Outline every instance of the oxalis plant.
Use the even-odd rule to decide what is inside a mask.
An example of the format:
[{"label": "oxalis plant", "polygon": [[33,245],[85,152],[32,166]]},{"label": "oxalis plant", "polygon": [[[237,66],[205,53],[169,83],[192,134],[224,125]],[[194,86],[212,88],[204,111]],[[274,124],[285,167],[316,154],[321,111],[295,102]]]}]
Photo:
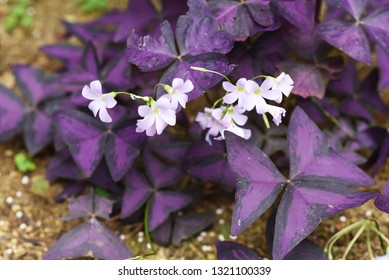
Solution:
[{"label": "oxalis plant", "polygon": [[[140,259],[156,253],[158,246],[181,246],[183,241],[211,227],[214,221],[212,206],[224,203],[212,199],[208,193],[229,197],[233,208],[230,236],[238,236],[257,220],[267,224],[265,236],[269,255],[258,255],[258,250],[236,242],[219,241],[215,244],[218,259],[322,259],[347,258],[355,243],[363,236],[370,259],[385,258],[388,254],[388,228],[374,220],[359,220],[334,234],[323,249],[312,241],[317,227],[322,221],[373,199],[378,211],[389,213],[388,183],[378,192],[373,178],[381,169],[389,155],[389,137],[384,121],[389,112],[379,93],[388,89],[389,35],[389,1],[371,0],[309,1],[161,0],[157,8],[151,1],[129,1],[127,10],[114,10],[91,22],[83,23],[64,22],[68,35],[77,37],[83,44],[75,45],[65,42],[44,46],[40,49],[49,56],[62,62],[62,67],[52,74],[28,65],[14,65],[12,69],[16,78],[17,90],[0,85],[0,141],[7,141],[21,132],[30,157],[49,149],[53,154],[45,176],[51,182],[60,180],[64,187],[55,199],[69,201],[69,213],[61,219],[68,220],[82,218],[86,220],[61,236],[44,255],[45,259],[90,257],[98,259]],[[147,244],[147,248],[129,248],[102,220],[120,221],[124,224],[138,224]],[[332,250],[339,239],[352,235],[341,257]],[[374,54],[378,61],[372,64]]]}]

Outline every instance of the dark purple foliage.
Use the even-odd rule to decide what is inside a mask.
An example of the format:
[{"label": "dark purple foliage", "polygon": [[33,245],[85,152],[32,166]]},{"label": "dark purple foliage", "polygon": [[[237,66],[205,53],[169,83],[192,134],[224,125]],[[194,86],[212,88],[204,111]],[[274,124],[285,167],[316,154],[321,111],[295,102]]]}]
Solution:
[{"label": "dark purple foliage", "polygon": [[378,195],[374,203],[374,204],[378,209],[387,213],[389,213],[389,180],[388,180],[382,189],[382,193]]},{"label": "dark purple foliage", "polygon": [[242,244],[236,242],[226,241],[221,242],[219,241],[215,243],[215,244],[217,251],[217,259],[220,260],[259,260],[261,259],[256,252]]},{"label": "dark purple foliage", "polygon": [[326,219],[347,208],[356,207],[372,198],[377,194],[357,191],[355,187],[372,185],[374,181],[355,166],[341,157],[329,147],[327,141],[322,133],[300,108],[296,108],[290,120],[288,135],[290,166],[290,179],[286,180],[265,154],[261,151],[240,138],[229,134],[227,140],[228,161],[238,180],[236,198],[232,221],[231,233],[236,236],[269,208],[286,185],[276,216],[275,233],[273,248],[273,257],[280,260],[316,228],[322,219]]},{"label": "dark purple foliage", "polygon": [[139,153],[139,147],[142,143],[145,137],[144,135],[135,132],[135,123],[127,118],[125,109],[116,108],[112,124],[106,125],[92,117],[76,110],[58,113],[56,116],[57,127],[63,139],[68,146],[75,162],[87,177],[91,176],[104,156],[109,168],[112,178],[116,181],[120,180],[129,169]]},{"label": "dark purple foliage", "polygon": [[387,5],[383,5],[370,12],[366,8],[367,1],[353,0],[340,0],[340,7],[349,13],[355,21],[353,22],[347,22],[342,19],[336,19],[324,22],[317,27],[317,31],[324,40],[330,44],[343,51],[353,58],[367,64],[372,64],[372,58],[368,38],[371,38],[372,41],[380,45],[385,49],[388,49],[389,43],[389,26],[386,24],[389,20],[389,9]]},{"label": "dark purple foliage", "polygon": [[[209,73],[204,73],[189,69],[192,66],[202,67],[223,73],[228,74],[232,69],[224,55],[232,49],[233,45],[233,41],[229,34],[219,30],[217,22],[212,16],[205,0],[188,0],[189,10],[187,14],[179,17],[175,31],[175,36],[169,23],[165,21],[161,26],[161,35],[158,39],[149,35],[140,37],[133,32],[128,38],[127,43],[127,57],[129,61],[137,66],[143,71],[150,71],[162,69],[170,65],[159,81],[164,84],[170,84],[174,78],[190,79],[196,88],[189,94],[189,100],[197,98],[204,91],[215,85],[222,78],[217,75]],[[178,47],[177,51],[175,44],[175,37]],[[157,92],[162,93],[162,89]]]}]

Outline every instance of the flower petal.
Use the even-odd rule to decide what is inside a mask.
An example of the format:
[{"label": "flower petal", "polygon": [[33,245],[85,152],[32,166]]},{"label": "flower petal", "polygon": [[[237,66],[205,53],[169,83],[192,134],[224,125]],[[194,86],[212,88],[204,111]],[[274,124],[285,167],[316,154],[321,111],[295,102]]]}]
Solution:
[{"label": "flower petal", "polygon": [[117,101],[111,96],[105,96],[104,99],[105,103],[105,107],[108,108],[113,108],[117,103]]},{"label": "flower petal", "polygon": [[224,81],[222,84],[222,85],[225,91],[226,90],[228,92],[230,92],[235,91],[237,87],[229,82]]},{"label": "flower petal", "polygon": [[85,98],[90,100],[94,100],[100,97],[100,95],[95,93],[96,92],[93,92],[89,86],[85,85],[82,90],[82,96]]},{"label": "flower petal", "polygon": [[150,114],[151,110],[152,109],[148,106],[146,105],[142,105],[138,107],[138,113],[141,117],[145,117]]},{"label": "flower petal", "polygon": [[100,81],[99,80],[95,80],[90,83],[90,87],[93,92],[98,95],[101,95],[102,93],[102,86]]},{"label": "flower petal", "polygon": [[261,96],[257,96],[256,103],[255,102],[256,112],[259,114],[263,114],[267,112],[268,110],[268,106],[269,106]]},{"label": "flower petal", "polygon": [[107,109],[104,105],[102,108],[101,106],[99,113],[99,117],[101,120],[102,121],[106,123],[110,123],[112,122],[112,118],[110,116],[107,111]]},{"label": "flower petal", "polygon": [[239,97],[239,92],[237,91],[233,91],[229,93],[223,97],[223,101],[227,104],[233,104]]},{"label": "flower petal", "polygon": [[157,115],[155,119],[155,126],[157,134],[160,135],[167,126],[168,124],[161,118],[162,117]]},{"label": "flower petal", "polygon": [[96,117],[96,116],[98,112],[101,108],[102,107],[104,107],[104,105],[101,101],[100,98],[98,99],[96,99],[89,103],[88,107],[93,113],[95,117]]},{"label": "flower petal", "polygon": [[[164,111],[160,110],[159,113],[159,117],[166,123],[172,126],[174,126],[176,123],[176,115],[174,110],[168,110]],[[158,119],[158,117],[155,118]]]}]

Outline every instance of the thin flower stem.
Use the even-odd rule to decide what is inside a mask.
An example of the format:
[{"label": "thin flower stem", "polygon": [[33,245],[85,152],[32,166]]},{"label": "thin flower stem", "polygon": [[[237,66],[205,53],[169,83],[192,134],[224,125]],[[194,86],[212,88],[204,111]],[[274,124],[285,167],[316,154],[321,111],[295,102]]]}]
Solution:
[{"label": "thin flower stem", "polygon": [[355,137],[355,135],[343,126],[333,115],[324,108],[316,98],[312,98],[313,103],[315,103],[325,116],[329,119],[345,133],[349,138],[354,139]]},{"label": "thin flower stem", "polygon": [[256,76],[250,79],[253,80],[260,78],[266,78],[264,79],[269,78],[273,78],[273,77],[265,75],[260,75]]},{"label": "thin flower stem", "polygon": [[192,66],[190,68],[193,70],[202,72],[206,72],[216,74],[223,77],[225,79],[229,82],[231,83],[230,79],[226,76],[223,74],[216,71],[210,70],[205,68]]},{"label": "thin flower stem", "polygon": [[343,260],[345,260],[351,249],[354,245],[365,229],[366,228],[366,224],[360,227],[360,228],[348,245],[342,257]]},{"label": "thin flower stem", "polygon": [[370,259],[374,259],[374,254],[372,249],[371,236],[371,223],[367,228],[366,236],[367,240],[366,239],[368,251]]},{"label": "thin flower stem", "polygon": [[[384,245],[383,238],[382,240],[381,236],[378,236],[380,242],[380,246],[383,254],[384,254],[388,253],[386,251],[387,248]],[[379,232],[380,230],[380,228],[378,222],[374,219],[370,220],[375,224],[375,228],[376,227]]]},{"label": "thin flower stem", "polygon": [[220,98],[214,102],[213,106],[212,107],[213,110],[222,100],[223,102],[223,98],[224,97]]},{"label": "thin flower stem", "polygon": [[[377,228],[373,227],[370,229],[373,231],[379,236],[389,245],[389,240],[381,231],[380,232]],[[387,251],[386,253],[388,253]]]},{"label": "thin flower stem", "polygon": [[266,114],[264,114],[266,113],[262,114],[263,120],[267,129],[271,128],[270,127],[269,121]]},{"label": "thin flower stem", "polygon": [[151,203],[151,199],[149,199],[146,205],[144,219],[144,224],[146,239],[148,244],[150,244],[151,249],[154,255],[156,254],[156,252],[153,246],[150,235],[149,228],[149,212]]},{"label": "thin flower stem", "polygon": [[154,86],[153,97],[154,98],[156,98],[156,91],[158,86],[163,86],[163,87],[166,85],[159,83],[158,83]]}]

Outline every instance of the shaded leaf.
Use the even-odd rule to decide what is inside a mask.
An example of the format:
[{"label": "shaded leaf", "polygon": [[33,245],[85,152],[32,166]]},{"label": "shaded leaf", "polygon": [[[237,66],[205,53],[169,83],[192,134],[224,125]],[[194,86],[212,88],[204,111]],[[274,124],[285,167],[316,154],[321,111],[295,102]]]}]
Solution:
[{"label": "shaded leaf", "polygon": [[259,260],[261,259],[256,252],[242,244],[236,242],[226,241],[217,241],[215,244],[217,251],[217,259],[220,260]]}]

